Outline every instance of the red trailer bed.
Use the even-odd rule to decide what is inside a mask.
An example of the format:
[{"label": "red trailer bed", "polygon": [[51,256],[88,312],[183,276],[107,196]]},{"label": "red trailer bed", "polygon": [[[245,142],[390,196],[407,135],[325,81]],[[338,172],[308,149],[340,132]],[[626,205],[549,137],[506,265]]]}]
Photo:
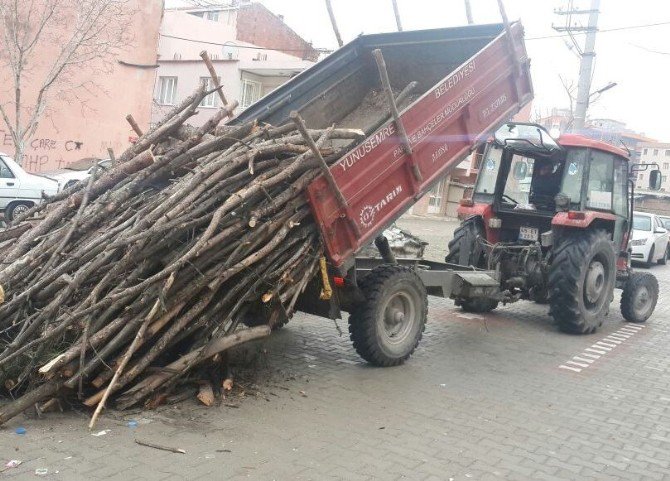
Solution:
[{"label": "red trailer bed", "polygon": [[[352,266],[355,253],[371,241],[403,213],[438,180],[447,175],[483,140],[530,101],[533,95],[521,23],[513,23],[511,27],[512,43],[504,30],[485,46],[436,83],[400,114],[412,151],[411,155],[406,154],[395,123],[392,119],[354,148],[330,169],[347,205],[343,207],[322,175],[308,187],[309,200],[322,233],[329,259],[335,267],[345,270]],[[396,46],[389,44],[380,47],[388,64],[392,83],[399,87],[411,72],[404,72],[405,79],[401,80],[397,63],[403,60],[393,53]],[[435,42],[434,46],[424,44],[423,49],[450,48]],[[414,163],[421,173],[419,181],[412,169]],[[435,76],[434,65],[427,77]]]}]

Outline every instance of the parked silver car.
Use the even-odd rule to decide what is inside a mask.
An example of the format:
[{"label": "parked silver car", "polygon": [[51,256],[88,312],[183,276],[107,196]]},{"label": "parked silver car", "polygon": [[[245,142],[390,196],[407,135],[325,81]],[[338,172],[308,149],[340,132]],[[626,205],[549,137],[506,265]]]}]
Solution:
[{"label": "parked silver car", "polygon": [[86,180],[91,175],[96,163],[99,170],[98,175],[101,170],[105,170],[110,168],[112,164],[111,158],[97,161],[89,159],[83,159],[85,160],[69,165],[66,169],[61,169],[47,173],[48,177],[57,181],[59,185],[59,191],[68,189],[78,182]]}]

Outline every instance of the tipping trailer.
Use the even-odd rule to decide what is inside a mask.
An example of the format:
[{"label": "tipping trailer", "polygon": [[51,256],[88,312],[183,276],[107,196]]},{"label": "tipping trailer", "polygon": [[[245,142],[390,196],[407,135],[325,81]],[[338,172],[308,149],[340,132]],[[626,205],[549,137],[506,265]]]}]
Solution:
[{"label": "tipping trailer", "polygon": [[[421,338],[427,316],[427,293],[453,297],[498,285],[490,272],[448,268],[446,264],[422,262],[420,266],[407,266],[395,259],[380,234],[438,181],[447,175],[467,156],[532,99],[533,95],[522,25],[517,22],[510,24],[492,24],[361,36],[274,91],[240,114],[236,122],[253,120],[278,125],[286,122],[291,112],[298,111],[309,128],[323,128],[339,123],[358,107],[370,92],[386,86],[389,93],[414,84],[416,99],[354,146],[325,173],[308,186],[307,195],[325,246],[328,267],[308,286],[299,303],[300,310],[336,319],[341,317],[341,311],[349,311],[349,332],[357,352],[371,364],[388,366],[400,364],[410,356]],[[384,260],[357,259],[356,253],[374,240]],[[379,108],[378,116],[383,117],[390,103]],[[339,125],[356,129],[360,125]]]}]

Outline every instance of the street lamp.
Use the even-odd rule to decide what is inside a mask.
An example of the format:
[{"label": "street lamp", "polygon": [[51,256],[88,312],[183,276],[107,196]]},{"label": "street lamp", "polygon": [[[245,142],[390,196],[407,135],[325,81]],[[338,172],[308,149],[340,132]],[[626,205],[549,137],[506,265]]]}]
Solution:
[{"label": "street lamp", "polygon": [[589,95],[589,99],[595,95],[598,95],[618,85],[616,82],[610,82],[605,86],[593,92]]}]

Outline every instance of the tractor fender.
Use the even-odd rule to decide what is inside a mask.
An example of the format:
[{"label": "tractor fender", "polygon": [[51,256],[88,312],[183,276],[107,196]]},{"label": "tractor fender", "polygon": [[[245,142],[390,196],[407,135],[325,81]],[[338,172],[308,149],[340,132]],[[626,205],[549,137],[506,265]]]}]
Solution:
[{"label": "tractor fender", "polygon": [[596,227],[603,228],[609,232],[612,233],[614,229],[614,224],[616,220],[616,215],[609,213],[592,211],[580,212],[579,213],[581,218],[570,218],[569,212],[560,212],[555,215],[552,220],[552,228],[556,229],[559,228],[586,229],[592,227]]},{"label": "tractor fender", "polygon": [[485,232],[486,236],[488,242],[495,243],[499,241],[499,229],[491,229],[489,226],[489,219],[495,217],[495,213],[493,211],[493,206],[490,204],[482,204],[476,203],[471,206],[459,206],[458,211],[458,218],[463,223],[467,221],[479,221]]}]

